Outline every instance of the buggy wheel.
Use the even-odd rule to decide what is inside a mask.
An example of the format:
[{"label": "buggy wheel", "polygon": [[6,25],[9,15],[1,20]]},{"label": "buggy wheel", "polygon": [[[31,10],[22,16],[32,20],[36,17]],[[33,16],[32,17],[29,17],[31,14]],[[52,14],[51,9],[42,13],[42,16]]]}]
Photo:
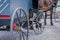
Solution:
[{"label": "buggy wheel", "polygon": [[37,34],[41,34],[43,31],[45,27],[44,23],[43,14],[42,17],[40,13],[37,17],[34,25],[36,26],[34,27],[33,25],[34,29],[34,32]]},{"label": "buggy wheel", "polygon": [[[17,32],[17,37],[16,37],[16,40],[28,40],[28,24],[27,24],[27,27],[25,28],[24,24],[29,21],[27,20],[27,16],[25,12],[24,9],[18,8],[14,12],[12,16],[12,19],[11,19],[11,27],[13,28],[11,30]],[[27,29],[26,29],[27,28]]]},{"label": "buggy wheel", "polygon": [[[44,23],[43,14],[42,13],[44,12],[40,12],[38,16],[36,13],[37,17],[35,18],[33,19],[35,20],[33,20],[31,25],[30,26],[33,30],[32,31],[36,34],[41,34],[43,32],[45,25],[44,27]],[[43,19],[43,20],[42,21],[42,19]]]}]

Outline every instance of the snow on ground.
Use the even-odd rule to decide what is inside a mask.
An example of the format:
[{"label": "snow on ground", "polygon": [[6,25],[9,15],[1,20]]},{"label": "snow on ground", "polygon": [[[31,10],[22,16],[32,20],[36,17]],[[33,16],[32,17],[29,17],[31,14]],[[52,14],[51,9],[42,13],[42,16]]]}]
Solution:
[{"label": "snow on ground", "polygon": [[[37,35],[33,35],[32,32],[29,37],[29,40],[60,40],[60,22],[54,22],[54,25],[52,26],[51,27],[50,22],[48,18],[47,20],[47,25],[46,25],[44,30],[42,34]],[[6,32],[8,31],[3,32],[5,31],[0,31],[0,40],[16,40],[16,38],[17,32],[13,32],[13,35],[12,32]]]}]

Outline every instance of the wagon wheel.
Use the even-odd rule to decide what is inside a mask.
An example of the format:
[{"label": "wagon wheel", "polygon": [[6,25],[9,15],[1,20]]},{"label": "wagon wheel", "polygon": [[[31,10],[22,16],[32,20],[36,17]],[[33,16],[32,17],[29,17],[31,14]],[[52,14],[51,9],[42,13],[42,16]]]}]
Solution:
[{"label": "wagon wheel", "polygon": [[36,23],[37,27],[37,33],[40,34],[42,33],[45,27],[44,23],[44,19],[42,18],[44,18],[42,12],[39,12],[41,13],[37,16],[36,21],[37,25]]},{"label": "wagon wheel", "polygon": [[45,25],[44,26],[44,21],[42,20],[42,16],[43,17],[41,13],[42,13],[41,11],[39,15],[35,14],[37,15],[36,19],[35,17],[34,20],[33,20],[31,25],[29,25],[33,27],[33,30],[36,35],[37,33],[37,35],[42,33],[44,29]]},{"label": "wagon wheel", "polygon": [[[16,31],[18,34],[17,34],[16,40],[28,40],[28,24],[27,24],[27,27],[25,28],[24,25],[26,22],[29,22],[27,21],[27,16],[24,10],[24,9],[17,8],[14,12],[12,16],[12,19],[11,19],[11,26],[13,31]],[[26,29],[27,28],[27,29]]]}]

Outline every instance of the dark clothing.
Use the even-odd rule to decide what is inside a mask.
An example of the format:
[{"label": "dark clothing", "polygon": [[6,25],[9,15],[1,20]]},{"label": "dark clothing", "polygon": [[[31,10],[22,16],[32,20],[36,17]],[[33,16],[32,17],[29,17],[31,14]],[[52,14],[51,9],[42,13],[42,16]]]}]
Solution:
[{"label": "dark clothing", "polygon": [[38,9],[38,0],[32,0],[32,8],[34,9]]}]

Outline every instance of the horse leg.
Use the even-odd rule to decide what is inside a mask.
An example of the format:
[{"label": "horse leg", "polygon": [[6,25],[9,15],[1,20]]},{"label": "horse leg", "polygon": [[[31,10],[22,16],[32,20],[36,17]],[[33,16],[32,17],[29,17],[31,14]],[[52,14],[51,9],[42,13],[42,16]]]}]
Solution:
[{"label": "horse leg", "polygon": [[46,20],[47,16],[47,12],[46,10],[45,15],[44,23],[46,26]]},{"label": "horse leg", "polygon": [[50,22],[52,26],[53,24],[52,17],[53,11],[54,10],[49,11],[51,12],[50,15]]}]

